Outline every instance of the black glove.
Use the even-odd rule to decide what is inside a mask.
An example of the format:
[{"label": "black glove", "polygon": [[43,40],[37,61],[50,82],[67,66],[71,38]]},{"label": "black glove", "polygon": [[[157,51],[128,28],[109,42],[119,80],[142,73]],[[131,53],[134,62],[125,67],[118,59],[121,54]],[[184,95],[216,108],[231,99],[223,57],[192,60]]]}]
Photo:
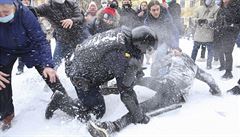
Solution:
[{"label": "black glove", "polygon": [[203,26],[203,25],[208,23],[207,19],[199,19],[198,22],[199,25],[202,26]]}]

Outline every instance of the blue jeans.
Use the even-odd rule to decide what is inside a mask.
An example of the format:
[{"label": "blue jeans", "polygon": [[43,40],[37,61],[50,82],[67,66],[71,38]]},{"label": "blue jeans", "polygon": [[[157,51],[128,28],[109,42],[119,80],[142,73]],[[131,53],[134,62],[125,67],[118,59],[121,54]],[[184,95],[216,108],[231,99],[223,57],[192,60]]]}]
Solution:
[{"label": "blue jeans", "polygon": [[237,47],[240,48],[240,33],[239,33],[236,41]]},{"label": "blue jeans", "polygon": [[17,67],[18,71],[23,71],[24,70],[24,66],[25,64],[23,62],[21,57],[19,57],[18,60],[18,66]]},{"label": "blue jeans", "polygon": [[56,69],[60,66],[61,62],[61,61],[64,57],[65,61],[68,61],[71,57],[74,52],[77,45],[82,43],[83,41],[89,37],[89,35],[85,32],[87,31],[84,31],[82,36],[77,38],[76,39],[76,40],[66,43],[56,40],[56,45],[53,56],[53,60],[55,64],[53,65],[55,65],[55,69]]},{"label": "blue jeans", "polygon": [[63,57],[66,61],[69,60],[75,49],[76,45],[74,44],[75,45],[71,44],[65,44],[61,42],[57,41],[56,42],[56,47],[54,51],[53,58],[55,65],[55,69],[56,69],[60,66],[62,58],[63,60]]},{"label": "blue jeans", "polygon": [[213,49],[214,49],[213,46],[213,42],[200,42],[194,41],[194,46],[192,52],[191,57],[195,62],[196,58],[196,55],[197,57],[198,49],[201,47],[199,46],[203,46],[207,47],[208,53],[207,62],[207,66],[211,66],[211,64],[213,57],[214,54]]}]

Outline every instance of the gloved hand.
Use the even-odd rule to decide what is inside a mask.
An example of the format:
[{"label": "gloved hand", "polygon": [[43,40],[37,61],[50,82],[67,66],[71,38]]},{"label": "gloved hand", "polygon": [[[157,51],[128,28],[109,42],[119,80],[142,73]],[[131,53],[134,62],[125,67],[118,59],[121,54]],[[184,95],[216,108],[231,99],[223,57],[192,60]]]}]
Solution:
[{"label": "gloved hand", "polygon": [[199,26],[203,26],[203,25],[208,23],[208,20],[206,19],[199,19],[198,22]]}]

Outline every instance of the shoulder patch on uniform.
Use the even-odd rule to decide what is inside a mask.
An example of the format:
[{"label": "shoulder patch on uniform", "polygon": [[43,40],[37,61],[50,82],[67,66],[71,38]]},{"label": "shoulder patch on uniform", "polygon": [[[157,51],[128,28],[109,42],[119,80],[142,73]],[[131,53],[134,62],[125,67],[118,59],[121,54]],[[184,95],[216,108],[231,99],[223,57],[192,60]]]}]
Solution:
[{"label": "shoulder patch on uniform", "polygon": [[131,58],[131,55],[127,52],[125,52],[124,55],[126,58]]}]

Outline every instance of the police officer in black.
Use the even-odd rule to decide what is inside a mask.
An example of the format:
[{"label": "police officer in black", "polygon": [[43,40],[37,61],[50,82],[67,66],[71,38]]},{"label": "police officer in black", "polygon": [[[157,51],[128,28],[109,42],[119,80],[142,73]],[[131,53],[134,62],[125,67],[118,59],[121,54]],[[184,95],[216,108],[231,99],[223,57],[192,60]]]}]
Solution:
[{"label": "police officer in black", "polygon": [[47,119],[51,118],[55,110],[60,109],[70,115],[78,118],[82,120],[89,120],[89,113],[95,114],[96,118],[101,118],[105,112],[105,104],[103,96],[101,95],[99,86],[108,81],[114,78],[116,78],[118,90],[122,101],[125,105],[133,119],[132,123],[148,123],[149,119],[142,111],[139,105],[136,94],[133,88],[137,73],[141,68],[142,63],[141,58],[148,48],[157,47],[157,38],[155,33],[147,26],[141,26],[131,30],[124,26],[120,28],[111,30],[101,33],[99,33],[88,39],[78,46],[75,51],[73,60],[67,62],[66,69],[66,73],[70,78],[77,92],[78,100],[73,100],[69,97],[58,92],[54,94],[53,98],[47,108],[45,115]]}]

